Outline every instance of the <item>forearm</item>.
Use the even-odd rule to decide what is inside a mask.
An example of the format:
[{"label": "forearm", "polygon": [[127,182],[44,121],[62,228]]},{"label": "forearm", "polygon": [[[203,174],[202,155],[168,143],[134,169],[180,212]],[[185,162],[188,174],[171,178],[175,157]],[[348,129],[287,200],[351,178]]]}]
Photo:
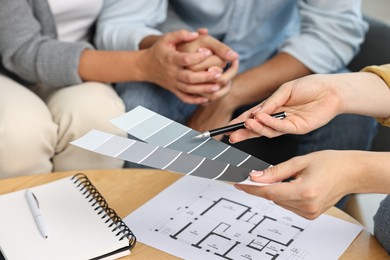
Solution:
[{"label": "forearm", "polygon": [[112,82],[139,81],[146,81],[146,74],[142,69],[142,65],[145,60],[145,51],[138,51],[134,52],[126,51],[105,51],[85,50],[80,57],[79,72],[80,77],[85,81]]},{"label": "forearm", "polygon": [[242,73],[235,78],[233,82],[234,87],[231,93],[232,99],[239,103],[238,106],[250,104],[266,98],[272,94],[278,87],[284,83],[297,78],[308,75],[312,72],[299,61],[287,53],[280,53],[265,63],[248,71]]},{"label": "forearm", "polygon": [[352,73],[328,75],[329,80],[333,89],[337,90],[341,98],[342,104],[340,113],[348,113],[359,114],[381,118],[386,118],[390,116],[390,91],[387,85],[380,77],[375,74],[366,72],[359,72],[357,73]]},{"label": "forearm", "polygon": [[348,171],[351,176],[350,180],[350,184],[346,183],[346,185],[350,185],[351,188],[350,193],[377,193],[390,194],[390,164],[388,163],[390,156],[390,152],[377,152],[355,151],[348,151],[343,153],[348,153],[350,160],[344,163],[344,165],[349,165],[350,169]]},{"label": "forearm", "polygon": [[140,49],[145,49],[149,48],[162,37],[158,35],[151,35],[149,36],[148,36],[142,39],[139,45],[139,49],[142,50]]}]

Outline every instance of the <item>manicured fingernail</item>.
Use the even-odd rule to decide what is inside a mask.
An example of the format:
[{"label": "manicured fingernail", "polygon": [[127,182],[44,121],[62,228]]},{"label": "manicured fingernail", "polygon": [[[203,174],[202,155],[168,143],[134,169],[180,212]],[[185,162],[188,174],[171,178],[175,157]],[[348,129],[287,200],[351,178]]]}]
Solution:
[{"label": "manicured fingernail", "polygon": [[215,78],[219,78],[222,74],[221,73],[217,73],[214,75]]},{"label": "manicured fingernail", "polygon": [[250,173],[250,176],[253,177],[259,177],[263,175],[265,173],[262,171],[254,171]]},{"label": "manicured fingernail", "polygon": [[219,86],[213,86],[211,89],[212,92],[215,92],[221,89],[220,88]]},{"label": "manicured fingernail", "polygon": [[230,50],[227,52],[227,56],[230,58],[237,58],[238,56],[238,54],[232,50]]},{"label": "manicured fingernail", "polygon": [[208,72],[221,73],[223,72],[223,69],[219,68],[221,67],[211,66],[213,67],[209,67],[207,70]]},{"label": "manicured fingernail", "polygon": [[206,56],[210,56],[212,53],[209,49],[205,48],[200,48],[196,51],[199,52]]},{"label": "manicured fingernail", "polygon": [[245,128],[249,129],[247,130],[252,130],[245,122],[244,123]]},{"label": "manicured fingernail", "polygon": [[234,187],[238,190],[242,191],[242,188],[238,185],[234,185]]}]

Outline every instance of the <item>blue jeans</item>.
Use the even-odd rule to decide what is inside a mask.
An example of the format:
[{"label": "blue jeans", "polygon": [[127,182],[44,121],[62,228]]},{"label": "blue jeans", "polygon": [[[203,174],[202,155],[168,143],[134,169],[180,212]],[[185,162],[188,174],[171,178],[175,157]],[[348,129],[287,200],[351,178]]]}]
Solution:
[{"label": "blue jeans", "polygon": [[129,111],[140,105],[177,122],[185,125],[188,117],[193,113],[197,106],[195,105],[190,105],[183,102],[170,92],[157,85],[145,82],[128,82],[124,83],[118,83],[115,87],[116,91],[123,100],[126,107],[126,111]]}]

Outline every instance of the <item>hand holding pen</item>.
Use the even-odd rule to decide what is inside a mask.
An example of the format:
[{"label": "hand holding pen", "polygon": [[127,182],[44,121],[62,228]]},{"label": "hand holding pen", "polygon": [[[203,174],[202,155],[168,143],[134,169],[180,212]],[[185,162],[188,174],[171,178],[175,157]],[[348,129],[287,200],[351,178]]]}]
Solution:
[{"label": "hand holding pen", "polygon": [[48,238],[48,231],[45,220],[43,216],[39,207],[39,203],[36,197],[30,190],[26,190],[25,196],[27,201],[33,217],[37,225],[39,230],[44,238]]},{"label": "hand holding pen", "polygon": [[[246,128],[245,123],[246,122],[240,122],[240,123],[229,125],[219,128],[203,132],[202,133],[198,135],[193,137],[193,139],[202,139],[218,135],[223,134],[237,130]],[[280,119],[284,119],[286,117],[286,113],[284,112],[280,112],[270,115],[274,118]]]}]

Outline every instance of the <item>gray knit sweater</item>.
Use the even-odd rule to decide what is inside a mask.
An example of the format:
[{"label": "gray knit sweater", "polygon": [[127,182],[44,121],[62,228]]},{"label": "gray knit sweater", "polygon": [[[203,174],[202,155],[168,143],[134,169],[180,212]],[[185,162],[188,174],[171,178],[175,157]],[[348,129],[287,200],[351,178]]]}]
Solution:
[{"label": "gray knit sweater", "polygon": [[78,74],[78,68],[81,52],[86,48],[93,48],[90,44],[85,42],[75,43],[62,42],[57,39],[57,32],[53,16],[47,0],[0,0],[0,56],[1,60],[0,69],[4,73],[11,73],[18,80],[22,82],[25,81],[35,84],[40,83],[52,87],[59,87],[78,84],[82,81]]}]

